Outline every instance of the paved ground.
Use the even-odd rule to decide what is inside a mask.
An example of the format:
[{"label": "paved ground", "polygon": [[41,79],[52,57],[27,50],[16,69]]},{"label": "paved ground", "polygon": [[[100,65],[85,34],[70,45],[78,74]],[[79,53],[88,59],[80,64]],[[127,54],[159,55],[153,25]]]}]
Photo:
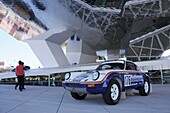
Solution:
[{"label": "paved ground", "polygon": [[170,113],[170,85],[153,85],[153,91],[149,96],[143,97],[145,96],[138,96],[140,95],[136,94],[133,96],[129,96],[124,100],[120,100],[120,102],[116,105],[107,105],[103,102],[102,97],[101,95],[88,95],[85,100],[81,100],[81,101],[73,99],[68,91],[66,91],[61,87],[55,87],[33,86],[26,86],[26,90],[22,92],[19,91],[14,89],[14,85],[0,85],[0,113],[128,113]]}]

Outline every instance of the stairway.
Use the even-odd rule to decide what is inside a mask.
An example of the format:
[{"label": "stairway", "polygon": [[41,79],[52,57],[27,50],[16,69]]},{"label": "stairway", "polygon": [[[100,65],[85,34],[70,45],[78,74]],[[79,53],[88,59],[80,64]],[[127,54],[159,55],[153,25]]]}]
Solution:
[{"label": "stairway", "polygon": [[131,58],[136,58],[138,60],[146,59],[149,60],[156,59],[160,58],[161,54],[165,51],[170,44],[169,41],[170,43],[170,24],[166,26],[159,29],[154,30],[156,31],[150,32],[148,33],[139,37],[135,38],[135,39],[130,41],[129,45],[130,49],[129,51],[131,54],[131,55],[126,57]]},{"label": "stairway", "polygon": [[163,17],[167,16],[170,16],[170,11],[169,13],[170,9],[169,7],[170,5],[170,1],[168,0],[131,0],[127,2],[126,3],[122,11],[122,17],[138,18],[139,17],[146,17],[150,16],[154,17],[165,16]]}]

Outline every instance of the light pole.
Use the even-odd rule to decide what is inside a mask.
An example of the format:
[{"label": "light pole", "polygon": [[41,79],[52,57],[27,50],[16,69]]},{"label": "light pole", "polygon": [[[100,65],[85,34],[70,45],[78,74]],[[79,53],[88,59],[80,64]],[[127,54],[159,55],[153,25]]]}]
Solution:
[{"label": "light pole", "polygon": [[14,59],[14,65],[13,65],[15,69],[16,63],[16,59]]}]

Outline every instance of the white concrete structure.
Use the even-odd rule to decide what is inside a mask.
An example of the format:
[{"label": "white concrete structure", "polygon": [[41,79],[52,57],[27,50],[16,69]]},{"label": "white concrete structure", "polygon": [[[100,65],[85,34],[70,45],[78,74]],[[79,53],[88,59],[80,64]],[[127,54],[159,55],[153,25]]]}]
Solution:
[{"label": "white concrete structure", "polygon": [[[109,43],[105,40],[101,40],[104,34],[101,31],[101,29],[105,30],[108,28],[109,24],[104,29],[102,28],[98,29],[91,27],[89,27],[93,25],[98,26],[97,19],[96,17],[93,17],[95,13],[99,13],[99,12],[103,13],[107,12],[110,16],[118,14],[121,11],[117,9],[95,8],[83,2],[78,0],[75,4],[71,4],[71,1],[61,1],[68,5],[67,7],[63,6],[64,4],[59,1],[52,1],[48,2],[46,1],[45,3],[49,9],[44,12],[43,13],[35,8],[34,7],[29,0],[28,1],[24,1],[26,2],[32,6],[34,11],[37,16],[49,27],[50,27],[50,30],[38,36],[26,41],[30,46],[34,52],[37,56],[44,67],[50,67],[66,65],[73,64],[81,64],[86,63],[95,62],[97,57],[96,54],[96,50],[98,47],[97,45],[102,41],[103,44],[98,46],[100,47],[105,45],[109,45]],[[63,52],[60,45],[63,43],[74,34],[75,34],[82,39],[78,42],[74,41],[68,40],[66,52],[65,56]],[[90,15],[85,13],[83,15],[84,21],[81,19],[76,16],[76,13],[80,13],[82,7],[84,11],[86,10],[90,11]],[[73,14],[69,12],[71,11],[70,7],[75,8],[76,8],[77,5],[81,7],[77,10],[78,12],[74,11]],[[105,14],[102,18],[108,21],[110,21],[110,20],[107,14]],[[88,20],[89,17],[89,20],[92,16],[94,21],[94,23],[93,23]],[[54,12],[54,7],[56,8],[55,10],[59,10],[59,12]],[[60,15],[59,17],[55,18],[55,15]],[[70,32],[66,35],[65,36],[65,32]],[[55,36],[59,34],[62,34],[57,37]],[[85,18],[86,16],[86,20],[84,20]],[[50,19],[51,21],[48,20]]]},{"label": "white concrete structure", "polygon": [[[96,60],[96,51],[103,50],[107,50],[107,58],[110,59],[119,58],[119,54],[121,49],[126,51],[127,57],[132,58],[136,58],[140,60],[144,58],[151,59],[159,58],[167,46],[166,41],[164,42],[161,36],[156,35],[163,33],[169,41],[170,37],[167,33],[168,33],[169,27],[162,29],[160,27],[155,31],[152,28],[155,24],[152,22],[154,18],[156,22],[159,20],[157,17],[164,13],[164,17],[169,9],[170,8],[166,8],[165,1],[159,0],[135,0],[127,2],[122,10],[113,8],[109,8],[93,7],[80,0],[56,0],[50,1],[38,0],[46,6],[46,10],[42,11],[36,8],[29,0],[25,0],[26,3],[30,5],[35,14],[50,30],[42,34],[27,41],[30,46],[34,52],[37,56],[44,67],[50,67],[67,65],[74,64],[81,64],[95,62]],[[151,37],[138,39],[130,34],[141,34],[137,32],[144,32],[146,33],[136,37],[146,37],[147,31],[142,30],[146,28],[155,32],[153,32],[149,33]],[[66,55],[62,50],[60,45],[67,40]],[[158,43],[160,45],[160,49],[153,46]],[[140,41],[143,42],[140,46],[135,44]],[[153,41],[154,37],[158,40],[157,42]],[[136,7],[139,11],[135,13]],[[122,18],[131,18],[125,20]],[[142,16],[142,19],[138,18]],[[151,43],[151,46],[147,46]],[[130,49],[128,51],[128,45]],[[121,14],[123,16],[118,16]],[[69,39],[72,37],[73,39]],[[147,8],[147,10],[144,9]],[[127,54],[130,53],[130,55]]]},{"label": "white concrete structure", "polygon": [[[90,5],[85,2],[87,0],[37,0],[45,7],[42,11],[35,3],[36,0],[23,0],[29,7],[29,8],[35,16],[34,17],[38,18],[48,29],[48,31],[33,38],[26,41],[30,46],[44,67],[66,66],[72,64],[81,64],[95,62],[96,60],[96,51],[105,50],[107,51],[107,58],[110,59],[118,58],[121,51],[123,51],[127,58],[138,60],[151,60],[159,58],[163,52],[170,45],[169,40],[170,40],[169,25],[169,14],[170,10],[169,6],[170,2],[169,0],[130,0],[125,3],[124,7],[117,9],[114,7],[104,7]],[[62,51],[61,45],[66,42],[66,54]],[[75,40],[69,39],[74,35]],[[100,2],[100,0],[96,0],[96,4]],[[159,48],[154,45],[159,45]],[[163,28],[166,26],[165,30]],[[102,5],[105,1],[103,1]]]},{"label": "white concrete structure", "polygon": [[57,32],[57,30],[53,29],[54,30],[50,30],[36,37],[29,40],[27,40],[27,42],[30,46],[32,49],[36,54],[42,64],[43,65],[47,67],[55,67],[61,65],[59,66],[65,65],[69,65],[69,63],[60,45],[66,41],[72,34],[73,36],[73,32],[68,31],[63,31]]}]

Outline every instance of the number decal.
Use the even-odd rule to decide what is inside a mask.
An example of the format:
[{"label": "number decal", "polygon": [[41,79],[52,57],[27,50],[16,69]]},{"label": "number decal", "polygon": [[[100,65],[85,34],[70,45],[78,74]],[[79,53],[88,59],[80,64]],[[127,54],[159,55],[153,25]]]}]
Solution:
[{"label": "number decal", "polygon": [[131,86],[131,76],[133,75],[124,75],[124,85],[127,86]]}]

